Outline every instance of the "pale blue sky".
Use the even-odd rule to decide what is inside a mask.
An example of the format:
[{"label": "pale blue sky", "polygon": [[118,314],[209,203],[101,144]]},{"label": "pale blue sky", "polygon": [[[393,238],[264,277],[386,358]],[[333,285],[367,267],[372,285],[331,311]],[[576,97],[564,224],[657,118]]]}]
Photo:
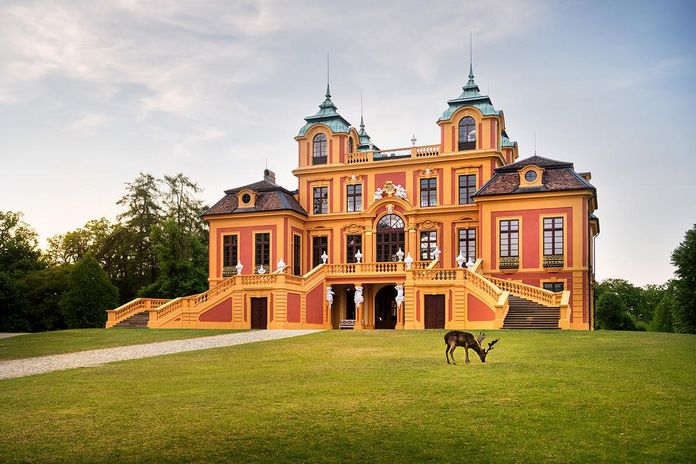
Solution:
[{"label": "pale blue sky", "polygon": [[204,199],[213,204],[225,189],[259,179],[266,159],[282,184],[293,189],[297,149],[293,137],[322,100],[325,87],[325,54],[331,53],[331,89],[340,113],[356,126],[359,122],[359,94],[363,88],[367,129],[380,148],[407,146],[414,132],[420,144],[438,143],[439,132],[435,121],[467,80],[469,31],[474,35],[474,72],[482,91],[489,91],[495,107],[505,111],[508,134],[519,143],[522,158],[531,155],[536,131],[538,155],[574,162],[578,171],[591,171],[599,194],[598,278],[623,277],[639,284],[663,282],[672,275],[669,254],[696,220],[695,140],[696,8],[692,2],[395,1],[391,2],[177,1],[104,0],[100,1],[0,1],[0,210],[21,210],[43,238],[81,226],[89,219],[105,216],[114,220],[125,183],[144,170],[158,176],[182,171],[205,187]]}]

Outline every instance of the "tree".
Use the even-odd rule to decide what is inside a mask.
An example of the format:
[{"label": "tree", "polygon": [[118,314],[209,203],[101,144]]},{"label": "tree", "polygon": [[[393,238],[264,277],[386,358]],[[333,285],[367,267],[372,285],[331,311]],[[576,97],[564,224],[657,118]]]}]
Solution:
[{"label": "tree", "polygon": [[627,311],[626,307],[623,302],[620,296],[616,293],[608,291],[603,293],[599,299],[596,309],[596,318],[597,328],[611,330],[635,330],[635,326]]},{"label": "tree", "polygon": [[69,289],[62,297],[60,303],[61,312],[68,328],[104,327],[106,320],[106,309],[113,309],[118,306],[118,290],[111,282],[97,261],[91,254],[87,255],[73,266],[69,278]]},{"label": "tree", "polygon": [[140,268],[143,272],[143,277],[147,283],[154,281],[157,272],[155,258],[150,249],[149,239],[153,227],[163,219],[163,209],[161,205],[161,193],[158,186],[158,181],[150,174],[141,173],[134,181],[126,184],[126,194],[116,203],[125,207],[125,211],[116,217],[133,233],[135,240],[135,259],[142,264]]},{"label": "tree", "polygon": [[37,233],[23,221],[21,212],[0,211],[0,331],[23,331],[31,329],[25,312],[26,306],[26,288],[24,280],[27,274],[44,267],[38,247]]},{"label": "tree", "polygon": [[164,176],[164,183],[165,187],[164,196],[164,202],[167,217],[173,219],[180,228],[189,233],[199,233],[203,232],[205,228],[200,216],[206,208],[201,200],[194,196],[202,191],[198,184],[181,173],[179,173],[174,176]]},{"label": "tree", "polygon": [[62,329],[66,328],[61,311],[60,302],[69,289],[69,281],[72,265],[59,265],[36,271],[27,275],[25,279],[26,292],[25,311],[29,326],[29,330],[33,332]]},{"label": "tree", "polygon": [[656,305],[652,321],[650,325],[650,330],[662,332],[673,332],[673,314],[675,303],[675,298],[674,283],[671,282],[666,285],[666,291],[659,303]]},{"label": "tree", "polygon": [[172,218],[154,227],[152,232],[151,241],[157,260],[160,272],[154,283],[143,288],[140,292],[141,296],[150,296],[166,298],[170,298],[202,292],[207,289],[207,257],[206,248],[197,235],[186,230]]},{"label": "tree", "polygon": [[629,282],[623,279],[606,279],[598,284],[595,289],[595,294],[597,299],[601,298],[602,294],[606,292],[612,292],[619,295],[626,308],[627,312],[637,319],[649,322],[651,319],[651,315],[643,314],[646,310],[644,302],[641,288],[635,286]]},{"label": "tree", "polygon": [[696,333],[696,224],[690,230],[686,232],[684,240],[680,244],[673,252],[671,258],[672,263],[676,268],[674,312],[673,313],[673,327],[676,332],[685,333]]},{"label": "tree", "polygon": [[104,253],[104,243],[106,238],[112,231],[114,226],[105,218],[101,218],[94,220],[90,220],[81,228],[51,237],[48,240],[47,255],[50,262],[56,264],[71,264],[76,262],[83,258],[87,253],[93,254],[98,261],[104,266],[104,263],[101,258]]}]

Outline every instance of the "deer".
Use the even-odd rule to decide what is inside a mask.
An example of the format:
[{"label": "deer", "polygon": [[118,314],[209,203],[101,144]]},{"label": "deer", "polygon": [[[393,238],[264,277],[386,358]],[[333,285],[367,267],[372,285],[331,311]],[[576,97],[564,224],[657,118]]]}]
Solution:
[{"label": "deer", "polygon": [[444,337],[446,348],[445,352],[448,364],[450,364],[450,356],[452,360],[452,363],[456,365],[453,353],[457,346],[461,346],[465,348],[466,357],[465,360],[466,364],[470,363],[468,350],[471,349],[475,351],[479,356],[482,363],[485,363],[487,354],[492,350],[494,345],[499,341],[499,338],[488,343],[488,348],[484,349],[482,346],[482,341],[486,338],[486,334],[481,332],[476,340],[471,333],[459,331],[448,331]]}]

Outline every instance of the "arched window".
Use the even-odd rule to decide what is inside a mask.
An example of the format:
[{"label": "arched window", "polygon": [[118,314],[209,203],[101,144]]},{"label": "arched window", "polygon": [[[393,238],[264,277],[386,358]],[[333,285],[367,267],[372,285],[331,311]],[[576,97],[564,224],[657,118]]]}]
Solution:
[{"label": "arched window", "polygon": [[377,262],[398,261],[397,253],[399,249],[404,250],[405,246],[405,227],[403,219],[399,216],[394,214],[387,214],[378,221],[376,237],[376,252]]},{"label": "arched window", "polygon": [[323,134],[319,134],[314,137],[313,142],[313,158],[312,165],[327,164],[327,137]]},{"label": "arched window", "polygon": [[354,149],[354,143],[352,137],[349,137],[348,142],[348,153],[353,153]]},{"label": "arched window", "polygon": [[463,118],[459,121],[458,144],[458,150],[470,150],[476,148],[476,125],[475,121],[472,117],[468,116]]},{"label": "arched window", "polygon": [[405,225],[403,220],[400,216],[393,214],[387,214],[380,219],[377,225],[377,229],[404,229]]}]

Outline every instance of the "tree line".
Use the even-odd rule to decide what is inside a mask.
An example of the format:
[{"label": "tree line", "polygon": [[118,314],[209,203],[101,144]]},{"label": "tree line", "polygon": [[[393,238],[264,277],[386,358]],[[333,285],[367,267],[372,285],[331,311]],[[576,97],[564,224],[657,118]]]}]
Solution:
[{"label": "tree line", "polygon": [[696,224],[685,235],[684,239],[671,255],[671,261],[675,268],[675,277],[662,285],[649,285],[638,287],[623,279],[607,279],[597,284],[595,289],[596,309],[596,328],[615,330],[643,330],[685,333],[696,333]]},{"label": "tree line", "polygon": [[200,216],[207,209],[198,195],[202,190],[196,183],[181,173],[159,179],[149,174],[141,173],[131,182],[126,183],[125,193],[116,203],[122,208],[115,223],[103,218],[88,221],[83,227],[51,237],[45,250],[40,250],[36,231],[24,221],[21,212],[0,211],[0,331],[40,331],[87,327],[104,327],[107,309],[112,309],[139,296],[170,298],[207,290],[208,262],[207,252],[208,240],[207,226]]}]

